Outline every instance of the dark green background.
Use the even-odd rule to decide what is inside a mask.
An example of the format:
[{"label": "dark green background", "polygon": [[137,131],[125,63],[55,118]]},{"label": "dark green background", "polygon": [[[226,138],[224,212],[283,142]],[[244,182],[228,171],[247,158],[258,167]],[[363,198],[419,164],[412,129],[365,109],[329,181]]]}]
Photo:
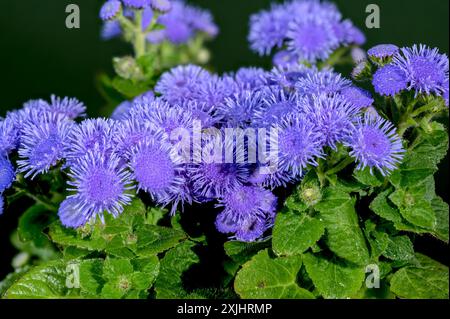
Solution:
[{"label": "dark green background", "polygon": [[[101,71],[112,74],[111,59],[114,55],[121,55],[131,52],[129,47],[118,40],[102,42],[99,37],[101,23],[97,15],[103,0],[39,0],[13,1],[2,1],[0,8],[0,93],[0,117],[8,109],[21,107],[22,103],[31,98],[47,98],[53,93],[62,96],[75,96],[88,105],[90,115],[97,115],[104,103],[96,87],[96,78]],[[442,52],[449,53],[449,0],[337,0],[336,2],[345,17],[350,19],[363,30],[367,37],[366,49],[378,43],[392,43],[402,46],[423,43],[439,48]],[[271,0],[192,0],[191,2],[211,10],[221,31],[217,39],[209,45],[213,55],[212,64],[217,71],[221,72],[234,70],[241,66],[256,65],[269,66],[269,59],[261,59],[249,50],[246,39],[248,31],[248,17],[252,13],[269,6]],[[9,265],[14,252],[9,243],[9,234],[17,225],[18,216],[30,202],[15,203],[0,219],[0,279],[11,270]],[[366,15],[365,8],[370,3],[378,4],[381,9],[381,28],[369,30],[364,27]],[[81,11],[81,29],[66,29],[65,24],[66,15],[65,8],[70,3],[78,4]],[[438,193],[448,201],[448,160],[445,160],[441,170],[437,177]],[[435,258],[447,262],[448,247],[433,241],[426,250],[434,250]],[[420,244],[429,246],[429,242]]]}]

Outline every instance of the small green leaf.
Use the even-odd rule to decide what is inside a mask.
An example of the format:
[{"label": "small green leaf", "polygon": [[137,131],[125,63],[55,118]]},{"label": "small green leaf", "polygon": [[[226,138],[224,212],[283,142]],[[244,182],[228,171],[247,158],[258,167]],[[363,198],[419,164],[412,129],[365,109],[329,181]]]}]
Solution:
[{"label": "small green leaf", "polygon": [[137,251],[138,255],[143,256],[151,256],[156,254],[167,250],[177,245],[181,241],[187,237],[183,231],[165,227],[150,225],[143,225],[136,230],[137,237]]},{"label": "small green leaf", "polygon": [[417,258],[419,261],[420,266],[408,267],[402,268],[395,273],[391,280],[391,291],[399,297],[409,299],[449,299],[449,268],[421,254],[417,254]]},{"label": "small green leaf", "polygon": [[66,269],[66,264],[61,260],[54,260],[32,268],[13,284],[9,288],[6,292],[3,297],[9,299],[47,299],[68,298],[74,291],[66,286],[66,280],[67,276]]},{"label": "small green leaf", "polygon": [[91,298],[98,298],[100,295],[102,286],[105,282],[102,276],[103,274],[103,259],[92,259],[90,260],[83,260],[75,263],[79,268],[79,277],[81,292],[83,296]]},{"label": "small green leaf", "polygon": [[394,237],[389,237],[388,244],[385,251],[383,252],[383,256],[394,261],[401,262],[410,262],[415,259],[414,248],[412,243],[408,236],[392,236]]},{"label": "small green leaf", "polygon": [[374,212],[381,217],[389,221],[396,223],[401,223],[403,219],[397,208],[392,204],[388,198],[392,191],[393,190],[387,190],[377,195],[377,196],[372,202],[369,207]]},{"label": "small green leaf", "polygon": [[102,251],[106,246],[107,242],[104,238],[100,237],[96,237],[91,234],[91,235],[85,237],[81,237],[79,233],[73,229],[64,227],[58,220],[50,225],[49,235],[54,243],[64,246],[73,246],[84,249]]},{"label": "small green leaf", "polygon": [[384,181],[384,179],[381,175],[377,170],[373,170],[371,174],[369,167],[365,167],[367,168],[361,170],[355,169],[353,175],[356,179],[358,181],[363,184],[367,186],[373,187],[377,187],[382,185]]},{"label": "small green leaf", "polygon": [[252,258],[256,253],[263,249],[270,247],[270,243],[269,239],[264,241],[250,242],[249,243],[245,242],[235,241],[229,241],[224,244],[224,248],[226,253],[232,260],[240,265],[244,264],[246,262]]},{"label": "small green leaf", "polygon": [[324,233],[325,229],[322,221],[316,218],[310,216],[306,213],[285,212],[285,213],[282,212],[277,215],[272,237],[273,250],[279,256],[284,255],[288,256],[301,254],[316,243]]},{"label": "small green leaf", "polygon": [[196,245],[189,241],[185,241],[170,250],[169,250],[161,261],[160,271],[155,283],[156,297],[160,299],[187,298],[190,295],[184,290],[182,277],[183,273],[189,269],[193,265],[199,262],[199,258],[191,249]]},{"label": "small green leaf", "polygon": [[449,240],[449,208],[448,204],[443,201],[440,197],[437,196],[432,200],[431,205],[436,217],[436,222],[433,226],[433,234],[438,238],[443,241],[448,242]]},{"label": "small green leaf", "polygon": [[301,256],[280,257],[272,259],[269,255],[267,250],[262,250],[248,262],[244,264],[242,268],[238,273],[235,280],[235,289],[241,298],[250,299],[313,299],[314,295],[309,291],[298,286],[296,282],[298,273],[302,264]]},{"label": "small green leaf", "polygon": [[119,77],[115,77],[112,82],[112,86],[119,92],[128,98],[133,98],[149,90],[149,86],[144,82],[134,82],[128,79],[126,79]]},{"label": "small green leaf", "polygon": [[356,294],[361,287],[365,277],[364,266],[356,267],[342,260],[335,258],[330,260],[323,256],[310,253],[304,255],[304,263],[308,274],[311,278],[315,286],[325,299],[337,299],[348,298]]},{"label": "small green leaf", "polygon": [[25,211],[22,215],[19,220],[18,229],[18,234],[20,239],[24,242],[33,241],[36,247],[43,247],[49,244],[49,238],[42,231],[47,227],[56,219],[56,215],[52,212],[48,211],[44,206],[36,204]]},{"label": "small green leaf", "polygon": [[355,199],[351,197],[347,194],[341,191],[327,188],[322,201],[314,207],[320,212],[320,217],[323,221],[326,229],[326,242],[331,251],[340,257],[356,264],[366,264],[369,258],[369,254],[366,243],[358,222],[358,217],[355,210]]}]

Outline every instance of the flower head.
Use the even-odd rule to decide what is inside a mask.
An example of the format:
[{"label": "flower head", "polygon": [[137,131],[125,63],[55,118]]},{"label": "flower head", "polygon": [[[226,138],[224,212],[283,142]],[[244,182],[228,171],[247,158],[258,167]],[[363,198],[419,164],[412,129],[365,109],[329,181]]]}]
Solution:
[{"label": "flower head", "polygon": [[162,138],[163,132],[159,131],[159,132],[152,128],[149,121],[139,119],[132,117],[117,124],[116,133],[114,137],[113,137],[115,145],[115,152],[123,158],[127,159],[129,151],[134,147],[143,142],[149,139],[156,138]]},{"label": "flower head", "polygon": [[100,13],[100,18],[103,20],[109,20],[114,18],[120,12],[121,8],[121,2],[118,0],[109,0],[105,2],[101,8]]},{"label": "flower head", "polygon": [[345,144],[351,148],[350,155],[357,160],[359,170],[369,166],[371,173],[374,167],[379,170],[383,176],[388,175],[391,171],[395,170],[398,165],[402,160],[405,151],[402,146],[402,141],[396,132],[395,127],[389,122],[378,116],[374,116],[366,113],[364,117],[359,118],[352,133]]},{"label": "flower head", "polygon": [[282,120],[279,124],[275,124],[275,128],[279,128],[278,137],[271,135],[271,145],[278,145],[278,151],[276,155],[270,154],[268,157],[271,161],[277,164],[279,170],[283,172],[288,172],[294,176],[301,176],[308,165],[317,165],[317,159],[322,157],[323,136],[314,123],[302,114],[288,117]]},{"label": "flower head", "polygon": [[64,157],[66,150],[66,142],[74,127],[74,123],[61,115],[49,114],[47,113],[38,120],[35,118],[26,122],[22,130],[21,143],[18,151],[20,159],[17,162],[19,172],[26,172],[25,177],[29,177],[34,178],[37,174],[45,173],[53,166]]},{"label": "flower head", "polygon": [[408,89],[412,89],[421,94],[423,93],[428,94],[435,93],[439,95],[441,94],[444,88],[444,84],[449,74],[449,58],[444,54],[440,54],[437,48],[432,49],[424,45],[416,46],[415,44],[412,48],[401,48],[401,54],[394,55],[393,64],[394,65],[402,70],[406,76],[408,84]]},{"label": "flower head", "polygon": [[245,127],[251,124],[254,115],[254,111],[261,107],[262,103],[262,93],[259,91],[255,91],[245,90],[235,94],[231,97],[226,98],[224,103],[219,107],[218,113],[224,120],[228,125],[235,127]]},{"label": "flower head", "polygon": [[251,67],[244,68],[240,68],[236,73],[234,77],[237,85],[241,90],[255,90],[260,89],[265,86],[266,81],[268,74],[265,70],[261,68]]},{"label": "flower head", "polygon": [[408,85],[406,73],[399,67],[394,65],[389,64],[384,66],[377,70],[373,77],[372,83],[376,92],[381,95],[392,96],[396,95],[401,91],[407,88]]},{"label": "flower head", "polygon": [[188,65],[186,66],[178,66],[163,74],[157,84],[156,83],[155,91],[161,93],[164,99],[170,103],[175,104],[180,104],[184,101],[192,98],[193,92],[196,92],[197,88],[206,82],[210,80],[211,76],[208,72],[199,66]]},{"label": "flower head", "polygon": [[171,1],[169,0],[151,0],[150,3],[150,4],[153,9],[164,13],[170,11],[172,7]]},{"label": "flower head", "polygon": [[312,73],[305,76],[306,77],[299,78],[296,84],[296,87],[299,93],[303,95],[312,95],[331,94],[340,93],[340,91],[346,88],[351,86],[351,81],[342,77],[341,74],[336,73],[330,70],[324,70]]},{"label": "flower head", "polygon": [[223,212],[218,215],[215,223],[218,230],[223,233],[235,233],[236,240],[247,241],[253,241],[262,236],[265,231],[273,224],[275,214],[276,202],[276,197],[269,191],[259,187],[251,186],[242,186],[231,192],[229,192],[219,199],[218,207],[224,207]]},{"label": "flower head", "polygon": [[[5,120],[0,120],[0,156],[3,156],[9,154],[17,148],[19,144],[21,134],[19,129],[16,124],[18,124],[11,115],[4,119]],[[9,114],[15,114],[14,112]]]},{"label": "flower head", "polygon": [[2,215],[4,210],[4,201],[3,196],[0,195],[0,215]]},{"label": "flower head", "polygon": [[376,46],[375,46],[368,50],[367,54],[373,62],[379,65],[384,65],[390,62],[391,61],[393,56],[396,55],[399,50],[399,49],[396,45],[390,44],[381,44]]},{"label": "flower head", "polygon": [[2,155],[0,155],[0,194],[2,193],[12,185],[12,183],[15,179],[15,171],[13,166],[11,162],[7,158]]},{"label": "flower head", "polygon": [[111,21],[106,21],[102,26],[100,34],[101,39],[105,40],[109,40],[118,37],[122,34],[122,28],[119,21],[117,20],[109,20]]},{"label": "flower head", "polygon": [[345,88],[339,92],[341,96],[350,103],[359,108],[362,108],[371,106],[374,101],[374,100],[369,92],[360,88],[353,86]]},{"label": "flower head", "polygon": [[302,105],[306,115],[311,121],[313,123],[323,139],[324,144],[336,150],[336,144],[345,141],[348,136],[351,132],[353,128],[353,122],[359,112],[359,108],[349,102],[339,95],[331,96],[322,95],[302,100]]},{"label": "flower head", "polygon": [[[77,159],[76,163],[71,166],[69,176],[71,180],[68,182],[69,188],[68,190],[75,193],[67,197],[67,201],[60,210],[60,216],[67,216],[67,226],[82,225],[94,218],[99,217],[103,222],[103,213],[106,212],[116,217],[123,211],[123,207],[131,202],[131,195],[125,192],[132,189],[130,174],[121,163],[120,158],[113,154],[109,155],[97,149],[87,151],[85,155]],[[62,220],[63,224],[66,220]]]},{"label": "flower head", "polygon": [[137,9],[141,9],[149,5],[151,1],[152,0],[122,0],[122,1],[125,5],[130,7],[133,8]]}]

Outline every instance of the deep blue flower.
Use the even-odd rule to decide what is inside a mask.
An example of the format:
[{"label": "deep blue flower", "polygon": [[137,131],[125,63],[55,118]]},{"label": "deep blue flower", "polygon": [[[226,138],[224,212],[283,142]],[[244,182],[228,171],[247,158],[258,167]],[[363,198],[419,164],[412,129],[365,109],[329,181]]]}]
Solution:
[{"label": "deep blue flower", "polygon": [[249,90],[260,89],[265,86],[267,80],[268,72],[261,68],[253,67],[246,67],[244,68],[240,68],[236,73],[234,77],[237,85],[242,90]]},{"label": "deep blue flower", "polygon": [[172,104],[181,104],[187,99],[191,99],[193,94],[197,89],[200,86],[211,79],[211,75],[201,67],[193,65],[188,65],[186,66],[178,66],[163,74],[159,80],[155,87],[155,91],[161,94],[165,100]]},{"label": "deep blue flower", "polygon": [[284,67],[294,65],[301,65],[303,64],[298,64],[299,58],[295,53],[285,50],[278,52],[274,54],[274,56],[272,60],[273,65],[277,67]]},{"label": "deep blue flower", "polygon": [[272,163],[276,163],[280,172],[287,172],[295,176],[302,176],[308,165],[317,165],[317,159],[323,157],[322,151],[323,141],[322,133],[316,128],[318,127],[302,114],[294,116],[290,116],[284,119],[273,127],[279,129],[278,137],[271,135],[271,145],[278,145],[278,150],[275,155],[271,154],[267,157]]},{"label": "deep blue flower", "polygon": [[131,202],[131,195],[126,192],[133,188],[131,183],[130,174],[125,167],[121,165],[120,158],[113,154],[110,155],[106,154],[96,147],[94,150],[90,150],[83,156],[77,159],[76,163],[70,167],[68,186],[68,190],[75,193],[68,196],[66,202],[60,208],[59,215],[63,224],[69,227],[75,227],[83,225],[87,222],[93,220],[98,217],[104,222],[104,212],[108,213],[116,217],[123,211],[123,207]]},{"label": "deep blue flower", "polygon": [[399,49],[396,45],[390,44],[381,44],[376,46],[375,46],[368,50],[367,53],[369,57],[370,57],[372,61],[378,64],[385,64],[382,62],[389,61],[399,50]]},{"label": "deep blue flower", "polygon": [[132,102],[128,101],[124,101],[117,106],[111,115],[111,119],[116,120],[124,120],[129,118],[129,112],[133,105]]},{"label": "deep blue flower", "polygon": [[294,91],[296,82],[301,78],[314,74],[314,73],[318,71],[314,68],[309,68],[302,64],[288,64],[290,65],[280,66],[276,67],[271,70],[267,77],[267,85],[277,85],[281,87],[290,91]]},{"label": "deep blue flower", "polygon": [[248,39],[253,50],[261,55],[267,55],[276,47],[280,48],[283,44],[287,32],[290,19],[290,12],[287,11],[284,6],[275,5],[268,11],[262,11],[250,17],[250,31]]},{"label": "deep blue flower", "polygon": [[359,112],[359,108],[349,102],[341,96],[337,95],[333,96],[321,95],[303,99],[301,103],[304,111],[306,115],[314,125],[319,133],[323,141],[323,144],[335,149],[336,149],[336,144],[345,141],[348,136],[352,131],[353,127],[353,122]]},{"label": "deep blue flower", "polygon": [[345,88],[341,90],[340,95],[345,98],[348,102],[359,108],[362,108],[371,106],[374,101],[374,100],[369,92],[360,88],[353,86]]},{"label": "deep blue flower", "polygon": [[172,7],[171,1],[169,0],[151,0],[150,3],[150,4],[153,9],[163,13],[166,12],[170,11]]},{"label": "deep blue flower", "polygon": [[295,19],[289,24],[289,29],[286,35],[288,39],[287,43],[289,50],[295,53],[302,60],[312,63],[314,63],[318,60],[322,60],[327,59],[334,49],[335,49],[339,46],[339,42],[334,32],[331,24],[327,21],[317,16],[309,16]]},{"label": "deep blue flower", "polygon": [[269,127],[276,123],[289,114],[300,112],[297,101],[297,94],[294,92],[286,92],[283,88],[273,87],[272,88],[268,88],[262,91],[262,97],[261,102],[254,111],[254,118],[252,122],[253,125],[259,127]]},{"label": "deep blue flower", "polygon": [[0,155],[0,194],[10,187],[15,179],[15,171],[13,166],[9,159],[5,157],[2,155]]},{"label": "deep blue flower", "polygon": [[224,103],[220,107],[218,111],[220,115],[229,126],[236,127],[245,127],[251,124],[256,110],[261,107],[262,103],[262,95],[261,91],[244,90],[243,92],[237,93],[231,97],[226,98]]},{"label": "deep blue flower", "polygon": [[100,34],[101,39],[105,40],[109,40],[113,38],[119,37],[122,33],[122,28],[119,21],[117,20],[113,20],[111,21],[106,21],[102,26]]},{"label": "deep blue flower", "polygon": [[140,9],[141,9],[149,5],[150,5],[151,0],[122,0],[125,5],[133,8]]},{"label": "deep blue flower", "polygon": [[368,166],[371,172],[376,168],[381,172],[383,176],[388,175],[391,171],[395,170],[403,158],[405,150],[403,148],[401,139],[397,133],[395,127],[388,121],[378,116],[374,116],[367,113],[364,117],[359,118],[352,133],[350,134],[346,145],[351,148],[350,155],[356,159],[358,163],[358,169],[363,169]]},{"label": "deep blue flower", "polygon": [[276,197],[269,191],[259,187],[251,186],[240,186],[232,192],[227,192],[224,196],[219,199],[218,207],[224,207],[223,212],[218,215],[215,223],[218,230],[223,233],[235,233],[235,239],[243,241],[253,241],[261,237],[265,231],[273,224],[276,206]]},{"label": "deep blue flower", "polygon": [[37,174],[45,173],[53,166],[63,159],[67,148],[66,142],[74,127],[74,123],[61,115],[51,114],[47,113],[38,118],[35,117],[26,122],[22,130],[21,143],[18,151],[20,159],[17,162],[19,172],[26,172],[25,177],[30,177],[33,179]]},{"label": "deep blue flower", "polygon": [[161,131],[157,132],[152,127],[149,121],[135,118],[136,117],[131,117],[131,118],[124,120],[117,124],[115,136],[113,138],[115,145],[115,152],[123,158],[128,159],[129,151],[134,147],[147,140],[152,139],[156,137],[162,138],[163,133]]},{"label": "deep blue flower", "polygon": [[16,125],[17,121],[14,120],[16,113],[11,113],[6,118],[0,121],[0,156],[6,155],[17,149],[19,144],[20,136],[20,129]]},{"label": "deep blue flower", "polygon": [[434,93],[440,95],[444,89],[444,84],[449,74],[449,58],[444,54],[440,54],[437,48],[432,49],[424,45],[416,46],[415,44],[412,48],[401,48],[401,54],[394,55],[393,64],[402,70],[406,75],[409,90],[413,89],[418,93],[422,93],[429,94]]},{"label": "deep blue flower", "polygon": [[308,74],[304,77],[299,78],[296,84],[296,87],[299,93],[303,95],[310,95],[331,94],[340,93],[340,91],[352,85],[351,81],[342,77],[342,75],[334,72],[330,70],[321,70],[321,71]]},{"label": "deep blue flower", "polygon": [[376,92],[381,95],[389,96],[393,96],[397,94],[401,91],[407,88],[408,84],[407,77],[404,71],[400,67],[393,65],[389,64],[384,66],[377,70],[373,77],[372,83]]},{"label": "deep blue flower", "polygon": [[77,158],[82,157],[90,151],[97,149],[105,153],[111,153],[116,146],[113,142],[113,140],[116,136],[117,122],[109,119],[96,118],[98,119],[88,119],[75,126],[70,134],[66,143],[69,149],[66,154],[66,158],[69,163],[77,160]]},{"label": "deep blue flower", "polygon": [[114,18],[120,12],[121,8],[121,2],[118,0],[109,0],[105,2],[101,8],[100,13],[100,18],[103,20],[109,20]]}]

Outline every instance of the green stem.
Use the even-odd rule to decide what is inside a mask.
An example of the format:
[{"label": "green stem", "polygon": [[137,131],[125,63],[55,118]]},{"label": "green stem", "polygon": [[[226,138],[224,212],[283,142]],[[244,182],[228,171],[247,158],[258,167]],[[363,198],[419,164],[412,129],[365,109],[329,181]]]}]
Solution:
[{"label": "green stem", "polygon": [[347,158],[343,160],[337,165],[326,172],[325,175],[327,175],[327,176],[335,174],[339,172],[354,162],[354,159],[351,157],[347,157]]},{"label": "green stem", "polygon": [[53,204],[48,202],[47,200],[40,196],[35,195],[27,192],[25,195],[30,198],[33,199],[36,203],[40,204],[45,207],[49,210],[53,212],[57,212],[58,211],[58,207]]},{"label": "green stem", "polygon": [[134,49],[136,58],[138,58],[144,55],[145,53],[146,37],[145,39],[146,34],[142,30],[142,14],[143,16],[142,10],[138,10],[136,13],[135,35],[133,42]]}]

